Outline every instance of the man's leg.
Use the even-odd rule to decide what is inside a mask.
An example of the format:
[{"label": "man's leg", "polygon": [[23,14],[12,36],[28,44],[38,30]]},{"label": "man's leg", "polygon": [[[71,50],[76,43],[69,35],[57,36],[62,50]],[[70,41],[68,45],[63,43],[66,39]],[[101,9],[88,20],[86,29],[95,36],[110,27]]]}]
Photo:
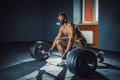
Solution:
[{"label": "man's leg", "polygon": [[86,48],[86,43],[83,41],[75,41],[73,44],[73,48],[77,48],[84,49]]},{"label": "man's leg", "polygon": [[65,55],[64,50],[64,46],[67,46],[68,38],[63,38],[61,39],[56,41],[56,44],[59,52],[61,53],[62,57],[61,62],[56,65],[61,66],[65,64],[66,64],[66,60],[64,58],[63,60],[64,53]]},{"label": "man's leg", "polygon": [[56,43],[58,51],[61,53],[62,56],[64,53],[63,45],[61,44],[61,40],[57,40]]},{"label": "man's leg", "polygon": [[66,36],[64,39],[64,37],[56,41],[57,48],[58,50],[61,54],[62,55],[64,55],[64,51],[66,50],[64,50],[65,48],[63,47],[67,46],[68,40],[68,38]]}]

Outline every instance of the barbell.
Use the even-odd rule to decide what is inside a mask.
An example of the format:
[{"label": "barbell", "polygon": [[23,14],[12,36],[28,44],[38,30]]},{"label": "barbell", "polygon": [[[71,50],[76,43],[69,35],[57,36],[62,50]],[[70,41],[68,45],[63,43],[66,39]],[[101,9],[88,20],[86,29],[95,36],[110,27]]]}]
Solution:
[{"label": "barbell", "polygon": [[[97,64],[97,58],[95,54],[91,51],[87,49],[82,49],[77,48],[73,49],[67,53],[67,61],[66,59],[67,63],[67,67],[69,71],[78,75],[79,76],[83,76],[88,77],[93,74],[96,70]],[[30,53],[31,57],[37,59],[35,60],[44,61],[50,57],[50,53],[49,52],[50,46],[47,42],[41,41],[36,41],[30,48]]]}]

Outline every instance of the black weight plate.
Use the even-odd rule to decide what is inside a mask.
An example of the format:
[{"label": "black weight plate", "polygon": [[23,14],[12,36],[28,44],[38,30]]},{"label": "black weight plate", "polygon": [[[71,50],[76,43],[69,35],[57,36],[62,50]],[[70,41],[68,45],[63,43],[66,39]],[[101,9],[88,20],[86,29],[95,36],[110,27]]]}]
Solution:
[{"label": "black weight plate", "polygon": [[97,59],[96,55],[92,52],[88,50],[75,49],[71,51],[67,54],[67,66],[70,72],[74,73],[80,76],[88,76],[92,75],[95,71],[97,66]]},{"label": "black weight plate", "polygon": [[72,51],[69,57],[69,62],[70,60],[69,64],[69,68],[72,73],[74,73],[73,66],[74,63],[73,62],[74,53]]},{"label": "black weight plate", "polygon": [[77,62],[76,64],[77,60],[77,59],[79,55],[83,50],[77,49],[76,50],[74,57],[72,61],[73,61],[73,69],[75,74],[76,72],[76,66]]},{"label": "black weight plate", "polygon": [[76,54],[74,58],[74,62],[73,66],[75,74],[77,71],[76,72],[77,62],[79,55],[85,50],[81,49],[76,49]]},{"label": "black weight plate", "polygon": [[34,52],[36,47],[38,44],[34,43],[30,48],[30,55],[32,58],[36,58],[34,56]]},{"label": "black weight plate", "polygon": [[47,59],[49,57],[48,54],[44,54],[40,51],[45,50],[43,51],[48,52],[50,47],[51,46],[47,43],[42,41],[37,41],[31,46],[30,51],[31,53],[30,54],[37,60],[43,61]]},{"label": "black weight plate", "polygon": [[71,61],[71,65],[70,69],[74,74],[75,72],[76,69],[74,68],[74,64],[76,64],[75,57],[76,59],[76,55],[80,54],[79,53],[77,49],[75,49],[75,51],[71,54],[73,54],[70,61]]},{"label": "black weight plate", "polygon": [[47,43],[43,42],[44,43],[38,43],[38,45],[37,45],[35,50],[34,55],[36,59],[42,61],[46,60],[49,56],[46,54],[42,54],[41,51],[44,50],[46,52],[48,52],[50,47]]},{"label": "black weight plate", "polygon": [[74,49],[68,53],[67,58],[67,66],[69,70],[73,73],[75,72],[74,67],[73,69],[74,65],[73,66],[74,62],[74,58],[77,54],[77,50],[75,49]]},{"label": "black weight plate", "polygon": [[71,50],[73,51],[68,52],[67,57],[67,68],[73,73],[71,70],[71,62],[72,52],[75,50]]},{"label": "black weight plate", "polygon": [[92,52],[88,50],[85,50],[83,51],[78,55],[76,63],[76,74],[80,75],[81,76],[86,76],[87,77],[91,75],[95,72],[97,65],[97,59],[96,55]]}]

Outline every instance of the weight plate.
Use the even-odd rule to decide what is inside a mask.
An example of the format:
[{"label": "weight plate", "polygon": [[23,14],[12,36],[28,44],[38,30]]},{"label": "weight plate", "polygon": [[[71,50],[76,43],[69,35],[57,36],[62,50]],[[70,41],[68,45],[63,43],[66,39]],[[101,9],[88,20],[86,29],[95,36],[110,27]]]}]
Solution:
[{"label": "weight plate", "polygon": [[75,73],[75,71],[73,67],[74,67],[74,58],[77,54],[78,51],[75,49],[74,49],[70,51],[67,56],[67,66],[69,70],[73,73]]},{"label": "weight plate", "polygon": [[49,55],[46,53],[43,52],[48,52],[50,47],[51,46],[47,43],[42,41],[37,41],[31,46],[30,51],[30,55],[37,60],[43,61],[47,59],[48,59]]},{"label": "weight plate", "polygon": [[36,58],[34,56],[34,52],[37,45],[35,42],[30,48],[30,55],[32,58]]},{"label": "weight plate", "polygon": [[85,50],[81,52],[78,56],[76,62],[76,74],[83,76],[86,76],[87,77],[91,75],[95,72],[97,65],[97,59],[96,55],[92,52],[88,50]]},{"label": "weight plate", "polygon": [[96,55],[92,52],[88,50],[75,49],[71,51],[70,51],[67,56],[67,66],[70,72],[74,73],[80,76],[88,76],[92,75],[95,71],[97,66],[97,59]]}]

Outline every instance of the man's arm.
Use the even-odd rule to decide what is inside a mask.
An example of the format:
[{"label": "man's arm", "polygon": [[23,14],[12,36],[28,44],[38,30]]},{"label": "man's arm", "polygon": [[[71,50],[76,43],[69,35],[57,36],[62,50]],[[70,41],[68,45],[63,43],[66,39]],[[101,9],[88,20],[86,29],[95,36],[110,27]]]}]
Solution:
[{"label": "man's arm", "polygon": [[59,31],[56,37],[53,42],[52,47],[51,45],[50,51],[52,51],[56,46],[56,42],[55,44],[56,40],[57,40],[61,38],[62,34],[61,27],[60,27]]},{"label": "man's arm", "polygon": [[73,43],[74,37],[74,25],[70,23],[69,26],[69,32],[70,30],[68,37],[69,38],[66,50],[65,51],[66,54],[70,49]]}]

